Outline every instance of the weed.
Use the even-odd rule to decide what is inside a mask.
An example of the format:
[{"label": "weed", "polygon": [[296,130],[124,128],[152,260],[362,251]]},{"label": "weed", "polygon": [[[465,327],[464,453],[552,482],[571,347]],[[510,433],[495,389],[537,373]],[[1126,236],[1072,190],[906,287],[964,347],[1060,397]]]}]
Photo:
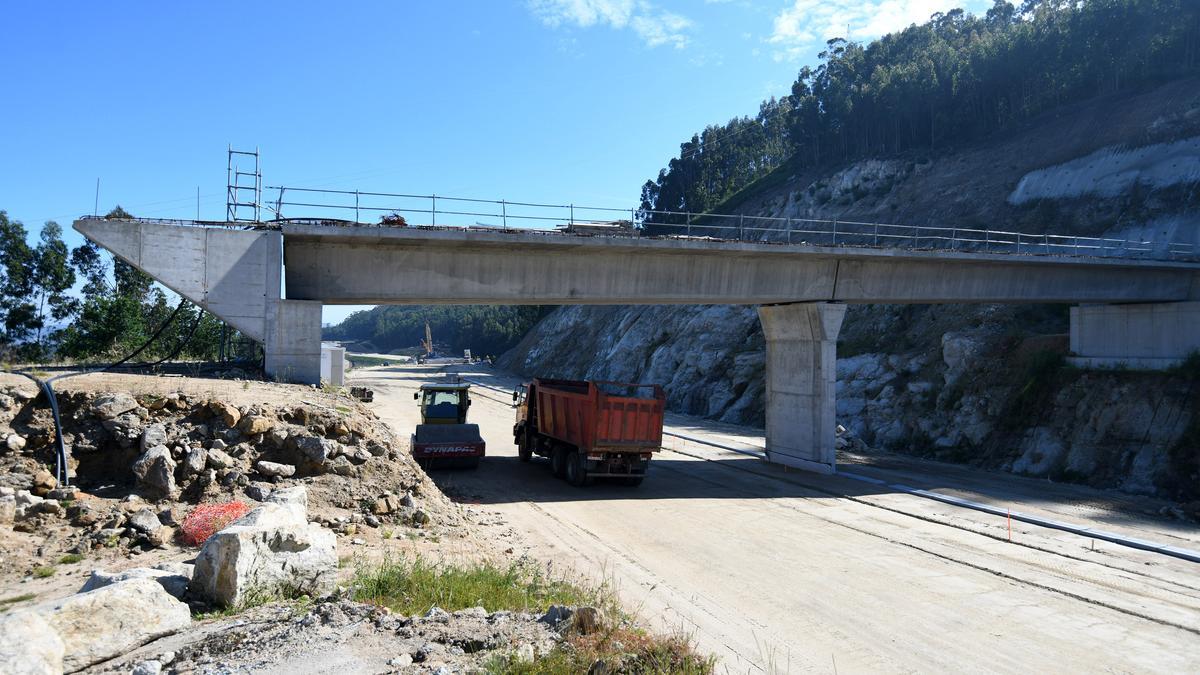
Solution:
[{"label": "weed", "polygon": [[68,564],[74,564],[79,562],[84,559],[84,555],[78,554],[73,553],[71,554],[66,554],[59,558],[58,563],[63,565]]},{"label": "weed", "polygon": [[202,544],[210,537],[233,521],[248,513],[251,508],[246,503],[237,501],[230,502],[201,504],[195,507],[184,520],[180,527],[184,542],[190,545],[198,546]]},{"label": "weed", "polygon": [[32,572],[32,576],[39,579],[47,578],[54,575],[56,571],[55,567],[51,566],[38,566]]},{"label": "weed", "polygon": [[387,539],[391,539],[393,535],[393,531],[391,530],[383,530],[381,534],[382,538],[386,540]]},{"label": "weed", "polygon": [[356,600],[386,606],[399,613],[408,615],[424,613],[434,606],[450,611],[479,606],[489,610],[540,611],[552,604],[576,605],[605,604],[615,608],[615,604],[605,588],[584,588],[560,578],[553,577],[529,560],[508,563],[482,562],[460,564],[430,561],[420,556],[389,558],[371,568],[359,567],[352,580]]},{"label": "weed", "polygon": [[651,673],[666,673],[686,675],[705,675],[714,671],[715,659],[697,654],[690,641],[681,636],[656,636],[636,628],[622,626],[586,636],[571,636],[548,653],[531,662],[523,662],[510,655],[494,657],[484,665],[485,672],[527,675],[553,675],[591,672],[594,664],[602,661],[607,667],[606,672]]}]

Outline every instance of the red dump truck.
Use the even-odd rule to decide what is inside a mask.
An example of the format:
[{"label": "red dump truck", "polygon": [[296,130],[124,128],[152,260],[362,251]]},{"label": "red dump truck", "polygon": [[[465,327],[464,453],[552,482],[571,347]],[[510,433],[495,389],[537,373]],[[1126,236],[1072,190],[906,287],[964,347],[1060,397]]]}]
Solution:
[{"label": "red dump truck", "polygon": [[577,486],[587,485],[595,478],[616,478],[629,485],[639,485],[643,481],[652,455],[661,448],[665,400],[665,394],[661,386],[623,383],[544,379],[535,379],[513,395],[517,413],[513,433],[521,461],[529,462],[534,455],[549,457],[553,474]]}]

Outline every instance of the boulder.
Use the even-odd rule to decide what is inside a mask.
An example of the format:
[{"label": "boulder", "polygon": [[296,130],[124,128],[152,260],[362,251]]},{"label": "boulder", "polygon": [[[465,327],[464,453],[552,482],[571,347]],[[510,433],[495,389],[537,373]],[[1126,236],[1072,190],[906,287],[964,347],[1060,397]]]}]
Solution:
[{"label": "boulder", "polygon": [[291,465],[265,461],[259,461],[254,465],[257,472],[265,476],[272,477],[290,477],[294,475],[296,471],[296,467]]},{"label": "boulder", "polygon": [[303,436],[296,439],[297,450],[309,461],[316,464],[321,464],[334,457],[338,454],[339,446],[335,441],[315,436]]},{"label": "boulder", "polygon": [[92,414],[104,420],[110,420],[122,414],[134,410],[139,407],[138,403],[131,395],[124,393],[110,393],[101,395],[94,400],[90,408]]},{"label": "boulder", "polygon": [[228,427],[235,427],[238,423],[241,417],[240,411],[235,407],[223,401],[211,401],[208,406],[213,415],[220,418]]},{"label": "boulder", "polygon": [[122,414],[112,419],[105,420],[101,425],[125,447],[140,439],[142,422],[139,416],[131,412]]},{"label": "boulder", "polygon": [[45,470],[41,470],[34,474],[32,489],[33,494],[40,496],[45,496],[57,486],[57,480],[52,474]]},{"label": "boulder", "polygon": [[334,534],[308,522],[306,514],[307,494],[302,486],[273,492],[266,502],[206,541],[197,559],[191,589],[223,606],[235,606],[253,597],[299,594],[322,595],[335,588],[337,568],[336,538]]},{"label": "boulder", "polygon": [[344,455],[340,455],[329,463],[329,470],[338,475],[347,476],[352,476],[356,474],[357,470],[354,464]]},{"label": "boulder", "polygon": [[143,534],[149,535],[158,531],[162,524],[156,513],[151,508],[143,508],[129,516],[127,524]]},{"label": "boulder", "polygon": [[214,469],[224,469],[232,467],[236,462],[230,455],[223,451],[214,447],[207,451],[207,466]]},{"label": "boulder", "polygon": [[143,453],[133,465],[133,471],[138,481],[138,485],[162,496],[167,496],[175,491],[174,473],[176,465],[166,445],[158,445]]},{"label": "boulder", "polygon": [[153,424],[146,427],[142,432],[139,442],[139,447],[142,452],[159,445],[164,445],[167,441],[167,434],[164,425],[160,424]]},{"label": "boulder", "polygon": [[0,615],[0,669],[0,673],[19,673],[23,675],[61,675],[64,671],[65,646],[60,636],[39,613],[26,609]]},{"label": "boulder", "polygon": [[166,635],[172,634],[189,626],[191,619],[188,606],[174,598],[155,579],[135,578],[34,606],[27,610],[39,614],[57,633],[65,646],[63,670],[72,672],[128,652],[135,648]]},{"label": "boulder", "polygon": [[271,430],[273,426],[273,419],[262,415],[249,415],[241,420],[238,426],[239,430],[244,434],[248,436],[265,433]]},{"label": "boulder", "polygon": [[[133,568],[117,572],[109,572],[102,570],[94,570],[79,592],[87,592],[132,579],[150,579],[158,583],[171,595],[176,598],[182,598],[191,580],[191,565],[177,564],[180,569],[171,569]],[[187,568],[186,574],[182,568]]]},{"label": "boulder", "polygon": [[19,452],[26,447],[26,439],[17,434],[13,433],[14,434],[9,434],[5,440],[6,447],[12,452]]},{"label": "boulder", "polygon": [[196,447],[188,449],[184,456],[183,464],[185,475],[197,474],[203,471],[207,465],[208,457],[208,451],[202,447]]},{"label": "boulder", "polygon": [[10,524],[16,519],[16,501],[14,496],[2,496],[0,499],[0,524]]}]

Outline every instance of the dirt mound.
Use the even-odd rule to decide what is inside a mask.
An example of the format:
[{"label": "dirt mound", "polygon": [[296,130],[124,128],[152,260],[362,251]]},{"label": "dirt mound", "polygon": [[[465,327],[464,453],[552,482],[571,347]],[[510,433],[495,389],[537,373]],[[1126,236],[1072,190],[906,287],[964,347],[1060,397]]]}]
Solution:
[{"label": "dirt mound", "polygon": [[351,398],[309,388],[265,383],[229,383],[177,378],[91,376],[68,381],[58,395],[64,435],[70,458],[71,487],[58,486],[53,477],[55,428],[46,401],[34,388],[6,376],[0,383],[0,541],[9,549],[0,579],[27,576],[64,554],[102,558],[111,552],[172,549],[182,544],[179,528],[195,505],[262,500],[273,490],[299,483],[307,485],[311,519],[349,537],[366,528],[380,528],[386,538],[399,528],[443,533],[458,529],[464,522],[460,509],[443,495],[409,455],[407,439],[398,439],[375,415]]}]

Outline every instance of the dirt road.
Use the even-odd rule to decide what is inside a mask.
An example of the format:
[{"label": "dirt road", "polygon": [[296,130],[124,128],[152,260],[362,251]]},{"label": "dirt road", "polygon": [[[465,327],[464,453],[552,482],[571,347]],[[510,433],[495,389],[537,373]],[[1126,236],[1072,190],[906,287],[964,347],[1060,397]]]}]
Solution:
[{"label": "dirt road", "polygon": [[[480,504],[476,509],[521,552],[613,582],[626,603],[659,627],[691,632],[700,647],[720,656],[722,673],[764,672],[1028,671],[1196,672],[1200,667],[1200,568],[1195,564],[1014,522],[1010,543],[1005,520],[843,478],[789,472],[747,456],[673,437],[639,489],[602,484],[578,490],[552,477],[544,461],[521,465],[512,442],[510,400],[499,392],[478,387],[471,413],[488,443],[488,456],[477,471],[434,472],[434,479],[449,493]],[[1196,532],[1139,516],[1124,498],[1109,499],[1107,493],[1048,485],[1040,490],[1025,480],[908,460],[896,466],[858,466],[892,482],[924,483],[958,494],[1053,517],[1074,516],[1073,521],[1192,547]],[[418,419],[411,393],[440,367],[388,366],[352,372],[352,381],[375,388],[375,412],[406,436]],[[671,417],[668,427],[690,436],[755,443],[755,431]],[[504,389],[518,381],[486,369],[466,376]]]}]

